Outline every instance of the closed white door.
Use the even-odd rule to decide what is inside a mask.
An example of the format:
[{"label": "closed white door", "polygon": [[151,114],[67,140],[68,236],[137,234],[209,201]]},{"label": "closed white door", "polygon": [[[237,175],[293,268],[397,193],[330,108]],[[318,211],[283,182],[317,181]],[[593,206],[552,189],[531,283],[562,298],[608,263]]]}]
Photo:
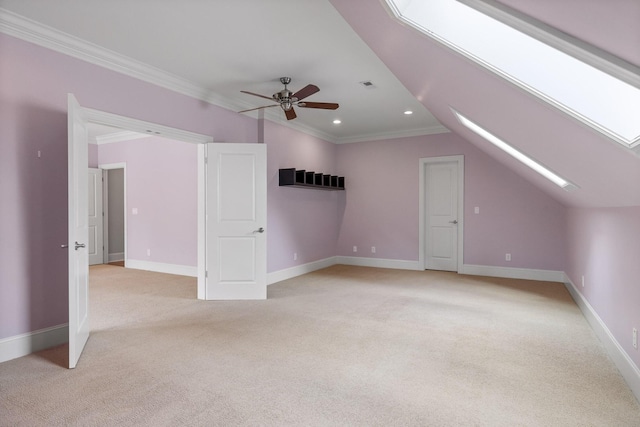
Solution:
[{"label": "closed white door", "polygon": [[89,260],[89,265],[102,264],[104,261],[104,238],[103,225],[104,221],[103,210],[103,173],[102,169],[94,168],[88,168],[88,245],[87,249]]},{"label": "closed white door", "polygon": [[86,114],[73,95],[69,93],[68,98],[68,222],[69,282],[69,368],[75,368],[89,336],[89,293],[88,270],[88,253],[87,249],[88,233],[88,139]]},{"label": "closed white door", "polygon": [[262,144],[214,144],[207,145],[206,191],[206,299],[238,300],[245,299],[266,299],[266,146]]},{"label": "closed white door", "polygon": [[426,234],[425,240],[426,244],[425,268],[434,270],[457,271],[458,257],[458,215],[458,162],[447,162],[445,163],[433,163],[427,164],[425,177],[426,222],[425,226]]}]

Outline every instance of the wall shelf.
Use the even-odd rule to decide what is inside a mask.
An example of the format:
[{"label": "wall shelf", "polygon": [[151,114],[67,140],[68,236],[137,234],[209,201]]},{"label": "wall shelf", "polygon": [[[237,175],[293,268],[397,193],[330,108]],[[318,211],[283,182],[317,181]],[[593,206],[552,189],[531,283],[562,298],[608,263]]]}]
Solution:
[{"label": "wall shelf", "polygon": [[297,170],[294,168],[287,168],[283,169],[279,169],[279,186],[288,187],[306,188],[333,191],[345,190],[345,179],[343,177],[303,170]]}]

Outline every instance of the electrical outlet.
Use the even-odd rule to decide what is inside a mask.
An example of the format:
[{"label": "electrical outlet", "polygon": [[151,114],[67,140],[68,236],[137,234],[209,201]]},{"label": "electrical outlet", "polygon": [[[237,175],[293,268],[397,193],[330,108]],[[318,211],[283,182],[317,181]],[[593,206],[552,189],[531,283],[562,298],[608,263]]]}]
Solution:
[{"label": "electrical outlet", "polygon": [[638,337],[637,328],[633,328],[632,333],[632,340],[634,349],[638,350]]},{"label": "electrical outlet", "polygon": [[509,253],[508,252],[505,256],[505,260],[507,261],[511,261],[511,254]]},{"label": "electrical outlet", "polygon": [[357,252],[357,246],[353,246],[353,251],[354,253]]},{"label": "electrical outlet", "polygon": [[293,256],[293,260],[296,261],[297,259],[297,252],[294,252]]},{"label": "electrical outlet", "polygon": [[377,247],[373,246],[371,248],[371,253],[376,253],[376,248]]},{"label": "electrical outlet", "polygon": [[581,280],[581,284],[584,289],[585,286],[585,279],[584,275],[582,275]]},{"label": "electrical outlet", "polygon": [[150,256],[151,252],[150,249],[147,249],[147,256]]}]

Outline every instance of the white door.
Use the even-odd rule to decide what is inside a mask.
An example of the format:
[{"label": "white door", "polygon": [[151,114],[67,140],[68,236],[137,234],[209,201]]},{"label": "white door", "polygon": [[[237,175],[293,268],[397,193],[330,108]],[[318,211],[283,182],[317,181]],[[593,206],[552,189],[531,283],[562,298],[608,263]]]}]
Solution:
[{"label": "white door", "polygon": [[89,260],[89,265],[102,264],[104,261],[104,239],[103,226],[104,222],[103,209],[103,173],[102,169],[94,168],[88,168],[88,245],[87,249]]},{"label": "white door", "polygon": [[88,239],[88,150],[87,121],[86,114],[73,95],[69,93],[68,98],[68,228],[69,272],[69,368],[74,368],[78,361],[89,336],[89,330],[88,260],[88,254],[86,246]]},{"label": "white door", "polygon": [[425,268],[434,270],[457,271],[458,258],[458,250],[457,246],[458,238],[458,162],[447,162],[445,163],[431,163],[426,165],[426,180],[425,187],[426,193],[426,223],[425,227],[426,233],[426,247]]},{"label": "white door", "polygon": [[266,146],[262,144],[213,144],[207,144],[206,194],[206,299],[266,299]]}]

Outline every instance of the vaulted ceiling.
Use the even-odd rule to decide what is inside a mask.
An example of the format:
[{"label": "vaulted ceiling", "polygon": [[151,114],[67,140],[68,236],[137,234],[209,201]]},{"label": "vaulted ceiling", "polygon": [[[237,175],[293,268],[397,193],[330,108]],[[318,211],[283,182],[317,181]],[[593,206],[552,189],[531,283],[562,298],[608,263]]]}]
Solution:
[{"label": "vaulted ceiling", "polygon": [[[278,107],[266,109],[265,117],[337,143],[437,133],[450,129],[523,176],[567,206],[640,206],[640,157],[560,111],[392,17],[383,0],[219,0],[213,1],[141,0],[119,1],[89,0],[0,0],[0,30],[45,45],[81,46],[72,54],[85,59],[98,57],[106,65],[172,89],[236,111],[269,104],[267,100],[240,93],[242,89],[269,96],[282,88],[277,78],[288,75],[294,79],[290,87],[294,91],[311,82],[321,89],[307,100],[340,103],[337,111],[298,109],[298,119],[287,122]],[[640,3],[633,0],[580,0],[550,1],[504,0],[500,2],[603,50],[636,67],[640,67]],[[461,125],[452,114],[452,107],[576,184],[580,188],[567,193],[503,153]],[[373,82],[373,89],[361,85],[363,81]],[[331,122],[336,118],[343,120],[339,126]],[[413,115],[403,115],[404,110],[413,110]]]}]

